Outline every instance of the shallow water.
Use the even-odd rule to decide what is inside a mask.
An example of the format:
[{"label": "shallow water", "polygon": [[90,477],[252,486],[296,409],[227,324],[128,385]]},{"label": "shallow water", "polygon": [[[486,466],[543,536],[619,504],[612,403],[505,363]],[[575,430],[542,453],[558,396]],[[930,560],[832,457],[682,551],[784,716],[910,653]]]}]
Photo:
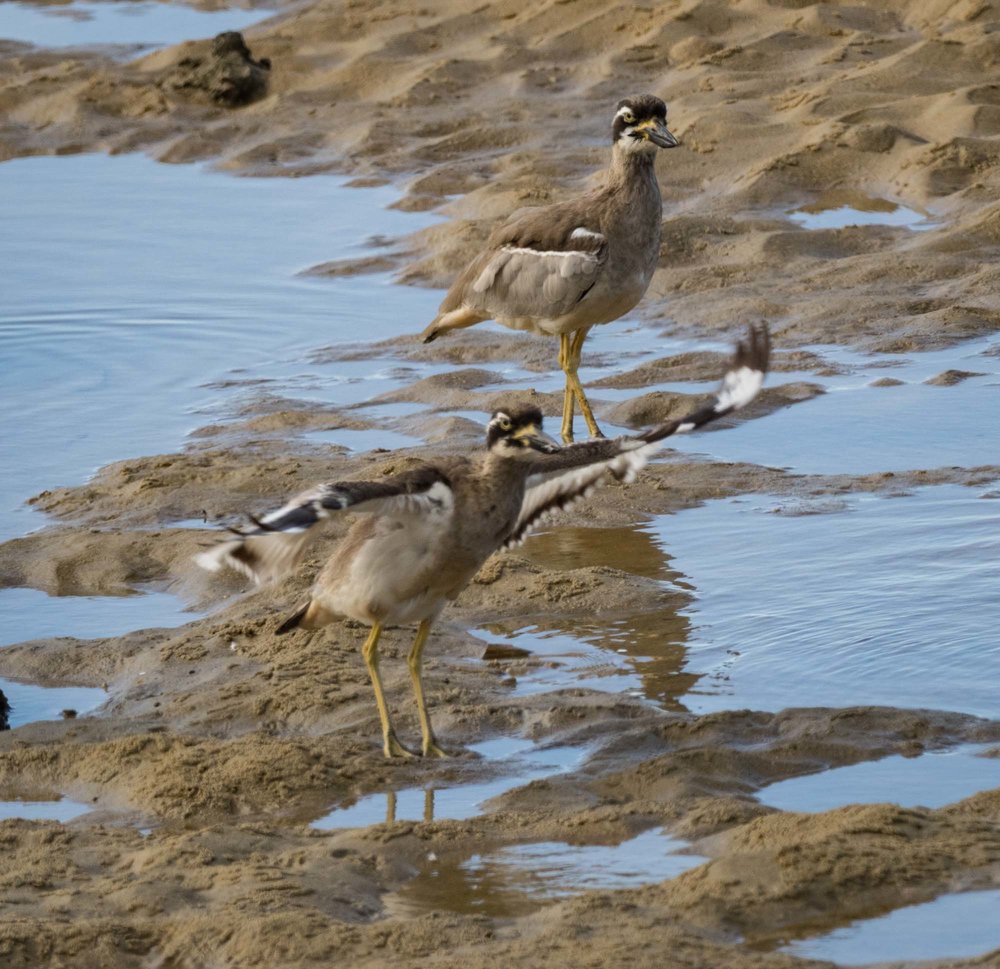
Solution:
[{"label": "shallow water", "polygon": [[802,514],[810,507],[765,496],[722,500],[656,520],[652,527],[696,597],[683,611],[691,626],[685,669],[702,677],[683,702],[698,713],[725,708],[780,709],[789,706],[878,704],[955,710],[991,717],[998,715],[1000,600],[1000,501],[982,499],[983,489],[935,485],[902,497],[844,495],[832,506],[822,498],[819,510],[835,509],[825,514]]},{"label": "shallow water", "polygon": [[793,221],[810,230],[839,229],[851,226],[886,226],[903,227],[919,231],[933,228],[936,224],[927,215],[887,199],[868,196],[857,192],[839,190],[825,193],[813,202],[788,213]]},{"label": "shallow water", "polygon": [[444,786],[415,787],[369,795],[348,806],[338,808],[313,823],[313,827],[325,830],[367,826],[378,823],[400,821],[464,820],[484,813],[486,802],[508,791],[534,781],[573,769],[583,761],[587,753],[579,748],[561,746],[539,747],[518,738],[501,738],[470,746],[470,750],[496,763],[504,772],[491,780]]},{"label": "shallow water", "polygon": [[[812,374],[775,373],[768,377],[768,385],[804,380],[824,386],[826,394],[780,410],[763,419],[745,422],[731,431],[672,438],[669,444],[681,452],[705,454],[720,460],[761,464],[807,474],[862,474],[957,466],[970,467],[997,463],[996,423],[984,415],[1000,414],[1000,357],[985,352],[999,344],[995,336],[942,350],[889,359],[891,367],[882,366],[886,356],[865,356],[834,347],[810,347],[831,361],[848,366],[850,373],[822,379]],[[949,369],[980,373],[952,386],[933,386],[923,382]],[[904,382],[897,386],[873,387],[871,382],[887,376]]]},{"label": "shallow water", "polygon": [[686,640],[689,633],[689,621],[672,606],[661,610],[624,616],[580,618],[568,625],[556,620],[541,620],[524,625],[514,622],[498,622],[469,632],[487,642],[498,642],[530,651],[531,657],[505,664],[515,680],[513,695],[526,696],[568,688],[585,688],[646,698],[669,710],[685,709],[681,700],[698,678],[684,669]]},{"label": "shallow water", "polygon": [[763,803],[786,811],[819,812],[854,803],[892,803],[907,807],[919,806],[937,808],[954,803],[980,791],[1000,786],[1000,758],[979,756],[990,747],[968,745],[948,750],[928,752],[918,757],[893,756],[778,782],[759,791],[757,796]]},{"label": "shallow water", "polygon": [[0,820],[16,818],[26,820],[43,820],[68,822],[90,811],[91,806],[63,798],[51,801],[34,801],[22,800],[0,801]]},{"label": "shallow water", "polygon": [[268,17],[272,11],[260,9],[201,10],[178,3],[154,2],[109,2],[76,2],[65,4],[39,6],[7,0],[0,5],[0,39],[14,40],[45,47],[75,47],[105,45],[163,46],[211,36],[227,30],[241,30]]},{"label": "shallow water", "polygon": [[10,705],[9,725],[12,729],[37,721],[61,719],[62,710],[72,710],[81,715],[91,712],[101,705],[108,696],[103,690],[83,687],[46,687],[0,678],[0,689],[7,698]]},{"label": "shallow water", "polygon": [[27,640],[68,636],[83,639],[117,636],[136,629],[180,626],[197,618],[197,614],[188,610],[178,597],[164,593],[154,592],[125,596],[50,596],[38,590],[26,588],[0,589],[0,647]]},{"label": "shallow water", "polygon": [[428,859],[420,873],[399,892],[385,900],[388,911],[393,915],[416,916],[429,911],[447,911],[503,918],[529,914],[545,903],[588,890],[612,891],[671,879],[706,860],[685,852],[686,843],[653,829],[616,845],[573,845],[559,841],[519,845],[458,861]]},{"label": "shallow water", "polygon": [[955,959],[980,955],[1000,946],[1000,889],[942,896],[930,902],[901,908],[879,918],[859,921],[821,937],[794,942],[783,950],[799,957],[833,961],[840,965],[866,965],[894,960]]},{"label": "shallow water", "polygon": [[6,230],[0,234],[0,259],[6,270],[0,296],[0,355],[7,391],[0,406],[10,461],[0,484],[0,538],[11,537],[44,523],[21,503],[42,488],[77,482],[105,463],[128,456],[177,450],[190,430],[218,419],[235,400],[261,389],[246,378],[280,381],[280,392],[336,404],[361,402],[398,384],[379,362],[327,365],[303,363],[311,349],[322,344],[384,338],[415,329],[432,314],[437,294],[390,285],[388,275],[317,280],[294,275],[317,262],[364,253],[362,241],[375,231],[389,236],[428,225],[432,218],[386,210],[397,194],[388,188],[349,189],[336,177],[250,179],[233,177],[194,166],[162,165],[142,156],[85,156],[17,159],[0,164],[0,203]]},{"label": "shallow water", "polygon": [[[50,596],[38,590],[26,588],[0,589],[0,647],[23,641],[69,636],[80,639],[100,638],[120,635],[136,629],[180,626],[196,618],[197,614],[187,610],[180,598],[164,593],[152,592],[127,596]],[[79,687],[44,687],[0,678],[0,686],[12,706],[11,728],[39,720],[59,719],[63,709],[73,709],[79,714],[91,712],[104,702],[106,695],[103,690]]]}]

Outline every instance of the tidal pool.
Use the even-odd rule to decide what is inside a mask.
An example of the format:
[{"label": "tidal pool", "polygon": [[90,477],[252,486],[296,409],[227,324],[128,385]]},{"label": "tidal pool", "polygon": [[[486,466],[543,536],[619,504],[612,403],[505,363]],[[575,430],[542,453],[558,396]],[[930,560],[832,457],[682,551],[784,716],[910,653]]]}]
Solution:
[{"label": "tidal pool", "polygon": [[433,910],[505,918],[529,914],[545,903],[590,890],[608,891],[642,886],[672,878],[702,863],[705,859],[687,852],[687,844],[658,830],[651,830],[615,845],[575,845],[558,841],[518,845],[460,860],[428,860],[419,874],[401,890],[386,900],[386,907],[392,915],[417,916]]},{"label": "tidal pool", "polygon": [[586,751],[579,748],[563,746],[544,747],[516,738],[499,738],[470,746],[470,750],[502,767],[502,774],[488,780],[387,791],[362,797],[353,804],[338,808],[313,823],[313,827],[325,830],[368,826],[376,823],[403,821],[463,820],[482,814],[486,802],[508,791],[536,780],[573,769],[585,759]]}]

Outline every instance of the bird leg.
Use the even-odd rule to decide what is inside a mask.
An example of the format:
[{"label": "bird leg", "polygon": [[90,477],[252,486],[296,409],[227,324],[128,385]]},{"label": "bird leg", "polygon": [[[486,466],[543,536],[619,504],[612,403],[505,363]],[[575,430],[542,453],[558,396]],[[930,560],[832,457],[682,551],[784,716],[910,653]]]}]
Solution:
[{"label": "bird leg", "polygon": [[405,757],[415,757],[415,753],[404,747],[399,741],[391,724],[379,673],[378,643],[382,630],[381,623],[375,623],[363,647],[363,655],[373,686],[382,729],[384,754],[388,759],[396,756]]},{"label": "bird leg", "polygon": [[570,339],[568,347],[568,367],[564,367],[567,378],[567,388],[571,387],[587,425],[591,437],[596,438],[604,437],[595,419],[591,408],[577,374],[578,369],[582,355],[582,350],[589,328],[576,330]]},{"label": "bird leg", "polygon": [[427,640],[431,626],[431,620],[424,619],[420,624],[408,658],[410,673],[417,704],[422,734],[422,756],[445,757],[449,756],[436,744],[424,698],[421,677],[422,652]]},{"label": "bird leg", "polygon": [[564,443],[571,443],[573,439],[574,391],[571,383],[569,370],[570,352],[570,334],[561,334],[559,338],[560,342],[559,357],[559,364],[566,376],[566,383],[564,392],[563,415],[561,434]]}]

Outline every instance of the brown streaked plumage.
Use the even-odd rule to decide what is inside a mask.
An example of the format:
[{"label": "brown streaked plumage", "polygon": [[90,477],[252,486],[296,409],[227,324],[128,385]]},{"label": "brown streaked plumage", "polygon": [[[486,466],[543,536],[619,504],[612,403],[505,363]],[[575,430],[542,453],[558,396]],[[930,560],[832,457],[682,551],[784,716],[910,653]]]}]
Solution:
[{"label": "brown streaked plumage", "polygon": [[[542,414],[536,407],[512,407],[494,412],[487,428],[486,454],[475,458],[457,456],[442,458],[406,473],[376,481],[328,482],[292,499],[284,507],[253,521],[254,527],[198,556],[198,563],[212,572],[229,565],[259,582],[285,575],[300,561],[306,545],[323,519],[342,511],[361,514],[320,572],[308,601],[276,630],[317,629],[339,617],[350,617],[372,626],[363,651],[376,696],[386,757],[413,755],[399,741],[392,726],[379,675],[378,644],[383,626],[416,622],[419,628],[408,659],[421,726],[423,756],[445,756],[434,736],[424,698],[421,676],[422,655],[432,624],[448,601],[456,598],[492,553],[519,543],[542,522],[609,480],[629,480],[667,436],[691,431],[745,405],[757,395],[766,372],[770,346],[766,328],[751,328],[738,348],[714,400],[690,414],[637,435],[560,446],[542,433]],[[545,474],[541,483],[531,484],[530,477]]]},{"label": "brown streaked plumage", "polygon": [[662,203],[653,165],[657,149],[677,146],[678,142],[666,127],[666,104],[653,95],[639,95],[620,100],[612,127],[612,159],[602,187],[572,200],[519,212],[493,232],[484,249],[457,278],[441,304],[438,314],[422,334],[426,343],[448,332],[491,319],[511,328],[560,338],[559,364],[566,376],[562,431],[564,441],[572,441],[574,403],[576,399],[592,436],[601,436],[577,373],[586,335],[593,326],[611,322],[631,310],[642,299],[655,269],[660,246]]}]

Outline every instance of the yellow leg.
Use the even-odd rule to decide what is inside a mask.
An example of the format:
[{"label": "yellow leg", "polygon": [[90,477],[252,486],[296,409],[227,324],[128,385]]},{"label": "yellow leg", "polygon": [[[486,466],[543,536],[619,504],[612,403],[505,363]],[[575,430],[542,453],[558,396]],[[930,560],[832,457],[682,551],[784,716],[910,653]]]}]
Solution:
[{"label": "yellow leg", "polygon": [[363,648],[363,655],[373,686],[382,729],[384,754],[388,759],[395,756],[410,757],[417,756],[401,744],[396,736],[391,724],[379,673],[378,644],[382,629],[381,624],[375,622]]},{"label": "yellow leg", "polygon": [[559,364],[566,376],[566,381],[564,393],[563,416],[561,434],[564,443],[571,443],[573,439],[574,391],[571,384],[569,367],[570,361],[570,334],[562,334],[560,337]]},{"label": "yellow leg", "polygon": [[590,329],[583,329],[574,332],[569,348],[569,366],[567,370],[567,386],[571,387],[587,425],[591,437],[598,438],[604,436],[596,422],[591,408],[577,374],[578,369],[582,355],[582,347]]},{"label": "yellow leg", "polygon": [[431,626],[431,620],[423,620],[420,624],[408,658],[410,673],[417,704],[422,734],[422,756],[445,757],[449,756],[436,744],[426,706],[422,688],[421,673],[422,652],[427,640]]}]

